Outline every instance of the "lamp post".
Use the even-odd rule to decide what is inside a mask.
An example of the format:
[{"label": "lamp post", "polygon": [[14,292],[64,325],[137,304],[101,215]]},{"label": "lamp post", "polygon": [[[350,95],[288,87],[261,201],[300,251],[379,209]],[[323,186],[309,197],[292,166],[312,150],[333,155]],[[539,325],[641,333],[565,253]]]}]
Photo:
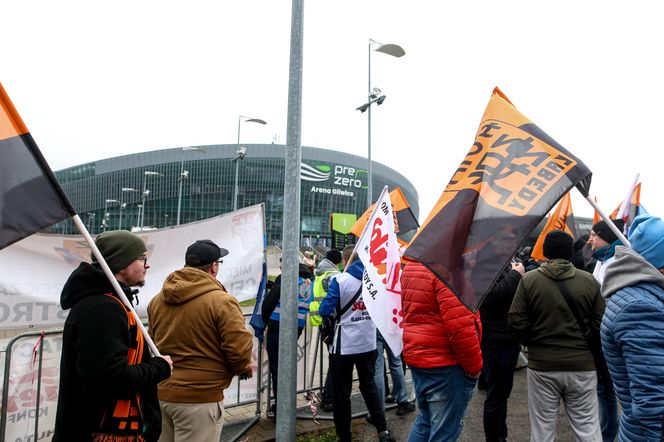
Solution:
[{"label": "lamp post", "polygon": [[163,176],[163,174],[158,172],[150,171],[144,171],[143,189],[142,194],[142,202],[140,214],[140,222],[137,226],[142,230],[144,226],[144,222],[145,208],[146,200],[150,192],[147,188],[147,180],[148,176]]},{"label": "lamp post", "polygon": [[111,203],[119,203],[119,201],[114,199],[106,199],[105,202],[104,213],[102,221],[102,228],[104,232],[105,232],[108,226],[109,217],[108,206]]},{"label": "lamp post", "polygon": [[138,192],[138,190],[133,188],[127,187],[122,187],[121,189],[121,193],[119,211],[119,221],[118,230],[122,230],[122,222],[123,210],[127,207],[127,203],[122,201],[124,201],[124,195],[122,195],[126,192]]},{"label": "lamp post", "polygon": [[189,146],[191,147],[182,147],[182,158],[181,162],[180,175],[178,179],[179,183],[178,196],[178,203],[177,210],[176,225],[180,225],[181,204],[183,181],[188,178],[189,172],[190,171],[184,170],[184,152],[191,151],[204,152],[205,150],[201,148],[197,147]]},{"label": "lamp post", "polygon": [[239,190],[239,160],[242,160],[246,155],[246,147],[240,147],[240,141],[241,123],[244,122],[258,123],[266,126],[267,122],[261,119],[248,117],[239,115],[238,119],[237,140],[237,148],[236,152],[237,156],[233,160],[235,163],[235,177],[233,197],[233,211],[237,210],[237,201]]},{"label": "lamp post", "polygon": [[381,94],[381,90],[377,88],[372,89],[371,82],[371,54],[372,50],[378,52],[384,53],[398,58],[404,56],[405,52],[403,48],[396,44],[382,44],[369,38],[368,51],[368,101],[356,109],[363,113],[366,111],[368,112],[368,155],[367,188],[367,207],[370,207],[373,202],[372,191],[373,191],[372,174],[371,143],[371,105],[375,103],[380,106],[387,96]]}]

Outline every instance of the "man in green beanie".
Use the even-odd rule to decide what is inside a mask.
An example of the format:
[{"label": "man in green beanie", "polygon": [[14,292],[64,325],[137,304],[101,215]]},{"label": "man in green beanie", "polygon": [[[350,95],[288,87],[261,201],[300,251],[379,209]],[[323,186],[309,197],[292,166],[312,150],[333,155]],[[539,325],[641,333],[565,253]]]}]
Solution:
[{"label": "man in green beanie", "polygon": [[[53,441],[94,441],[98,440],[157,441],[161,431],[161,417],[157,396],[157,384],[171,375],[172,363],[169,356],[151,357],[134,317],[118,297],[106,275],[93,256],[92,263],[83,262],[69,277],[62,290],[60,303],[63,310],[70,310],[63,331],[59,394]],[[126,230],[101,233],[94,241],[128,299],[132,302],[137,291],[130,288],[143,285],[146,272],[149,267],[146,246],[142,239]]]}]

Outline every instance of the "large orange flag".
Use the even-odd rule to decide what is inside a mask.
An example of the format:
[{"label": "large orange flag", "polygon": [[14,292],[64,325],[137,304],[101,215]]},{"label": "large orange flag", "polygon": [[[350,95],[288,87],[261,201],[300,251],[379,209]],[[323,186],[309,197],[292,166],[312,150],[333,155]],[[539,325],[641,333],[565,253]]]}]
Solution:
[{"label": "large orange flag", "polygon": [[442,194],[434,208],[406,250],[406,255],[421,262],[449,286],[464,304],[473,310],[477,310],[487,292],[529,234],[563,195],[576,185],[584,196],[588,195],[591,173],[585,165],[517,110],[502,92],[495,88],[480,124],[473,145]]},{"label": "large orange flag", "polygon": [[[389,194],[395,216],[395,233],[405,233],[420,226],[411,210],[408,202],[399,187],[397,187],[390,192]],[[375,207],[374,203],[355,223],[351,228],[351,232],[358,237],[360,236]]]},{"label": "large orange flag", "polygon": [[553,214],[549,217],[548,221],[539,236],[535,244],[531,254],[532,258],[539,261],[545,260],[543,249],[544,239],[549,232],[556,230],[563,230],[578,240],[578,235],[573,214],[570,194],[568,192],[559,202]]}]

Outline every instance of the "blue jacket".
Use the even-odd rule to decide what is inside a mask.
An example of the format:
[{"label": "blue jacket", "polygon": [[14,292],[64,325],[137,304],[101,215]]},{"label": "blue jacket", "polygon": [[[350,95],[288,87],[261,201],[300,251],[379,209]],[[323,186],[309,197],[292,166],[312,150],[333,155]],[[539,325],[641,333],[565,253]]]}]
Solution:
[{"label": "blue jacket", "polygon": [[618,399],[622,407],[619,441],[659,441],[664,410],[664,276],[634,250],[620,246],[616,248],[615,260],[606,270],[601,293],[608,300],[601,327],[602,347]]}]

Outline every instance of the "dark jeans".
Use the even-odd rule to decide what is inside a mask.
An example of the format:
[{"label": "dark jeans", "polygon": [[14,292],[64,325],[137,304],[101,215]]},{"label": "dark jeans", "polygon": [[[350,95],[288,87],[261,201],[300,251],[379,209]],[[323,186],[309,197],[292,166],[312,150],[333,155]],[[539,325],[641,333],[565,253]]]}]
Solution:
[{"label": "dark jeans", "polygon": [[276,404],[277,392],[278,377],[279,343],[279,334],[278,329],[271,331],[269,327],[268,328],[266,339],[266,349],[268,357],[269,368],[274,401]]},{"label": "dark jeans", "polygon": [[488,343],[483,343],[481,347],[482,351],[484,367],[483,369],[486,398],[484,403],[483,418],[485,438],[487,442],[498,442],[507,440],[508,431],[506,423],[507,409],[507,403],[513,387],[513,376],[521,345],[517,343],[509,343],[504,345]]},{"label": "dark jeans", "polygon": [[324,389],[322,395],[322,400],[327,403],[333,404],[333,388],[334,383],[333,379],[334,377],[332,365],[331,360],[331,356],[328,351],[328,368],[324,385]]},{"label": "dark jeans", "polygon": [[619,427],[619,423],[617,402],[612,382],[609,378],[608,381],[604,383],[600,383],[598,379],[597,388],[600,424],[603,442],[613,442],[617,435]]},{"label": "dark jeans", "polygon": [[355,367],[359,380],[359,388],[372,418],[379,433],[387,429],[384,412],[378,397],[377,389],[374,380],[374,371],[376,355],[376,350],[369,352],[350,355],[342,355],[330,354],[330,360],[334,375],[334,410],[333,414],[336,432],[342,442],[351,442],[351,403],[350,398],[352,386],[353,368]]}]

